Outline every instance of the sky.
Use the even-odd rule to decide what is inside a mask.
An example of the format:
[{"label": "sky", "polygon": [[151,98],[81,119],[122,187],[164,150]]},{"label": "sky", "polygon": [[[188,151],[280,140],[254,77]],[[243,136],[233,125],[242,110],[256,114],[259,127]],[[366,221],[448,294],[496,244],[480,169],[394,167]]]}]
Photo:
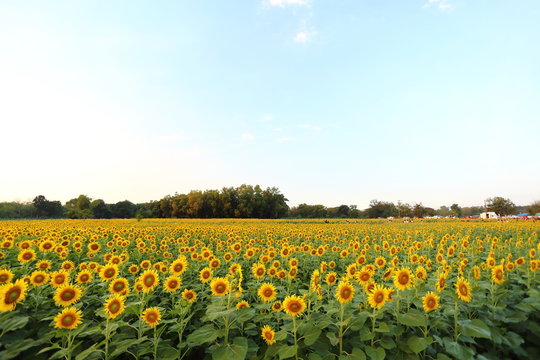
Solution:
[{"label": "sky", "polygon": [[540,21],[540,2],[536,0],[271,0],[230,1],[34,1],[0,0],[0,201],[27,201],[39,194],[63,202],[82,194],[111,203],[127,199],[136,202],[154,201],[170,194],[248,184],[278,187],[292,206],[300,203],[367,207],[372,199],[424,204],[436,208],[458,202],[461,206],[481,205],[489,197],[502,196],[524,206],[540,199]]}]

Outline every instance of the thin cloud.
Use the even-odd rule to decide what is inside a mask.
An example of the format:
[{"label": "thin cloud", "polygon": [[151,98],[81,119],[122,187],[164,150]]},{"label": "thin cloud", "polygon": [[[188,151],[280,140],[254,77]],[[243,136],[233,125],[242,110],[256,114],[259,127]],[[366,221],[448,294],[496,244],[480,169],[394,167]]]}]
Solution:
[{"label": "thin cloud", "polygon": [[302,6],[310,4],[308,0],[268,0],[267,3],[271,6],[275,6],[284,7],[288,5],[298,5]]},{"label": "thin cloud", "polygon": [[453,7],[449,2],[448,0],[429,0],[423,5],[423,9],[424,8],[432,7],[433,6],[438,8],[443,11],[452,9]]},{"label": "thin cloud", "polygon": [[309,36],[306,32],[302,31],[300,31],[293,38],[295,42],[304,43],[308,42]]},{"label": "thin cloud", "polygon": [[277,138],[276,141],[279,142],[289,142],[293,140],[293,138],[291,137],[279,137],[281,138]]},{"label": "thin cloud", "polygon": [[250,141],[252,140],[256,137],[253,134],[249,133],[244,133],[240,135],[243,140]]},{"label": "thin cloud", "polygon": [[302,124],[298,126],[298,127],[303,129],[315,131],[322,131],[322,128],[320,127],[315,126],[308,124]]},{"label": "thin cloud", "polygon": [[270,115],[264,115],[261,119],[261,121],[265,122],[269,122],[273,120],[273,117]]}]

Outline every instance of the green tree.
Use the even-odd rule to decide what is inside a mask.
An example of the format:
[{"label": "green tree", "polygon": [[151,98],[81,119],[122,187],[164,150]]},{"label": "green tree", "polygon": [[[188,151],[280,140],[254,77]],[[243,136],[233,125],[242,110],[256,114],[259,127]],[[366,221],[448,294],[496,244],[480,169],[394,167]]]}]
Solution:
[{"label": "green tree", "polygon": [[90,206],[92,199],[85,195],[80,195],[76,198],[70,200],[65,204],[66,212],[66,217],[73,219],[85,219],[92,218],[93,214]]},{"label": "green tree", "polygon": [[527,207],[527,211],[530,215],[534,215],[538,213],[540,213],[540,200],[537,200]]},{"label": "green tree", "polygon": [[515,205],[510,199],[506,199],[502,197],[496,197],[492,198],[489,198],[485,200],[486,207],[488,211],[494,212],[500,216],[504,216],[512,214],[515,212]]},{"label": "green tree", "polygon": [[113,216],[112,215],[111,211],[108,205],[101,199],[96,199],[91,202],[90,207],[91,210],[93,215],[93,218],[98,219],[109,219]]},{"label": "green tree", "polygon": [[463,212],[461,208],[458,204],[455,203],[451,205],[450,210],[450,211],[453,216],[460,217],[462,216]]}]

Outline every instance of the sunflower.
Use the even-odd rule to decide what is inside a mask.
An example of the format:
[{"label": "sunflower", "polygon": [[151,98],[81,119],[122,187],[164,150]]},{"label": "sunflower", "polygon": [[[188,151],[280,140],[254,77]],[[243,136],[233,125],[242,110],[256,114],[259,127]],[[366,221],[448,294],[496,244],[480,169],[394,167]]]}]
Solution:
[{"label": "sunflower", "polygon": [[68,283],[69,281],[69,273],[68,273],[64,271],[58,271],[51,274],[50,278],[51,286],[56,287],[54,288],[60,287]]},{"label": "sunflower", "polygon": [[504,281],[504,267],[503,265],[499,265],[492,268],[492,274],[491,278],[494,282],[498,284],[502,284]]},{"label": "sunflower", "polygon": [[36,267],[40,270],[50,270],[51,268],[51,262],[48,260],[40,260],[36,265]]},{"label": "sunflower", "polygon": [[443,291],[446,285],[446,272],[445,274],[444,272],[440,274],[437,280],[436,287],[436,291],[440,293],[441,292]]},{"label": "sunflower", "polygon": [[230,288],[230,284],[228,279],[219,277],[216,277],[211,281],[210,285],[213,295],[219,296],[226,295],[228,292]]},{"label": "sunflower", "polygon": [[249,308],[250,306],[248,302],[244,300],[241,301],[236,304],[236,309],[240,310],[241,309],[245,308]]},{"label": "sunflower", "polygon": [[39,244],[40,251],[43,252],[49,252],[53,251],[56,246],[56,244],[51,240],[45,240]]},{"label": "sunflower", "polygon": [[7,269],[0,269],[0,284],[9,282],[13,279],[14,275],[12,271]]},{"label": "sunflower", "polygon": [[283,302],[283,306],[284,312],[292,316],[298,316],[302,314],[306,307],[306,304],[304,299],[305,298],[294,295],[289,295],[291,296],[287,296]]},{"label": "sunflower", "polygon": [[379,268],[380,268],[384,267],[386,263],[386,259],[383,257],[377,257],[375,260],[375,265]]},{"label": "sunflower", "polygon": [[87,270],[83,270],[79,272],[76,277],[76,282],[79,284],[84,284],[89,282],[93,280],[93,275],[91,271]]},{"label": "sunflower", "polygon": [[187,260],[183,255],[176,260],[172,262],[169,269],[172,274],[179,276],[183,274],[188,266]]},{"label": "sunflower", "polygon": [[127,295],[130,291],[128,279],[121,277],[115,279],[110,282],[109,287],[109,291],[114,294],[125,295]]},{"label": "sunflower", "polygon": [[355,290],[354,289],[354,288],[349,282],[345,281],[341,281],[339,284],[335,295],[338,301],[339,302],[343,304],[345,303],[349,303],[353,299]]},{"label": "sunflower", "polygon": [[325,280],[328,285],[332,285],[336,283],[337,279],[337,274],[335,272],[331,272],[329,273],[328,273]]},{"label": "sunflower", "polygon": [[271,345],[275,343],[275,332],[269,325],[265,325],[262,329],[261,331],[261,335],[262,337],[265,341],[267,345]]},{"label": "sunflower", "polygon": [[146,270],[140,275],[138,279],[140,283],[142,286],[142,291],[146,293],[147,293],[153,290],[157,287],[159,283],[159,279],[158,274],[155,270],[151,269],[147,269],[149,270]]},{"label": "sunflower", "polygon": [[58,313],[54,319],[55,324],[55,328],[76,329],[82,322],[82,312],[74,307],[68,307],[63,309],[60,313]]},{"label": "sunflower", "polygon": [[213,274],[212,269],[208,267],[206,267],[202,269],[199,274],[199,277],[202,283],[208,283],[211,279],[212,281]]},{"label": "sunflower", "polygon": [[270,283],[263,283],[259,288],[257,293],[263,302],[268,302],[273,301],[276,297],[277,293],[276,289],[274,285]]},{"label": "sunflower", "polygon": [[363,285],[365,285],[369,283],[372,279],[372,273],[369,271],[365,269],[362,269],[361,271],[357,273],[357,280]]},{"label": "sunflower", "polygon": [[161,313],[159,309],[157,308],[148,308],[142,313],[141,318],[148,326],[152,328],[159,324],[159,322],[161,319]]},{"label": "sunflower", "polygon": [[252,267],[252,273],[256,278],[260,279],[265,275],[266,271],[266,269],[264,265],[259,263],[254,263]]},{"label": "sunflower", "polygon": [[139,267],[136,265],[135,264],[131,265],[128,269],[129,273],[133,274],[137,274],[139,270]]},{"label": "sunflower", "polygon": [[455,285],[457,294],[460,299],[466,302],[470,302],[472,298],[471,295],[471,287],[469,282],[462,277],[459,277]]},{"label": "sunflower", "polygon": [[77,302],[81,297],[82,290],[78,286],[74,285],[67,284],[63,286],[58,288],[57,289],[53,298],[57,306],[64,306],[62,307],[70,306]]},{"label": "sunflower", "polygon": [[27,249],[20,252],[19,253],[17,258],[19,262],[23,263],[27,263],[35,259],[36,258],[36,254],[34,250],[32,249]]},{"label": "sunflower", "polygon": [[45,272],[40,270],[33,271],[30,277],[30,283],[34,286],[40,286],[45,284],[49,279],[49,275]]},{"label": "sunflower", "polygon": [[61,264],[61,268],[66,271],[68,272],[73,270],[74,268],[75,267],[73,262],[71,261],[65,261]]},{"label": "sunflower", "polygon": [[177,276],[173,275],[171,275],[164,281],[164,285],[165,291],[170,293],[174,292],[180,288],[182,283],[181,279]]},{"label": "sunflower", "polygon": [[272,304],[272,310],[276,312],[280,312],[281,311],[283,307],[281,302],[279,301],[277,301]]},{"label": "sunflower", "polygon": [[412,277],[411,272],[408,267],[407,267],[400,269],[395,273],[394,278],[394,284],[397,289],[402,291],[412,287]]},{"label": "sunflower", "polygon": [[430,291],[426,293],[426,295],[422,297],[423,307],[426,313],[427,312],[437,309],[438,307],[439,309],[439,303],[440,297],[438,296],[434,293]]},{"label": "sunflower", "polygon": [[101,277],[102,281],[109,281],[118,276],[119,271],[118,270],[118,266],[114,264],[107,264],[101,268],[99,272],[99,276]]},{"label": "sunflower", "polygon": [[197,293],[193,290],[189,289],[185,289],[182,293],[182,298],[183,298],[187,300],[191,303],[192,303],[195,301],[197,297]]},{"label": "sunflower", "polygon": [[125,309],[125,297],[121,295],[117,294],[113,294],[113,295],[109,297],[106,301],[104,305],[104,310],[110,320],[115,318],[122,313]]},{"label": "sunflower", "polygon": [[17,279],[14,283],[8,283],[0,286],[0,312],[11,311],[15,309],[16,304],[22,302],[26,295],[27,285],[25,281],[21,279]]},{"label": "sunflower", "polygon": [[381,309],[389,299],[388,296],[388,290],[383,287],[384,286],[379,285],[375,285],[373,289],[371,291],[368,296],[368,301],[369,305],[373,308]]}]

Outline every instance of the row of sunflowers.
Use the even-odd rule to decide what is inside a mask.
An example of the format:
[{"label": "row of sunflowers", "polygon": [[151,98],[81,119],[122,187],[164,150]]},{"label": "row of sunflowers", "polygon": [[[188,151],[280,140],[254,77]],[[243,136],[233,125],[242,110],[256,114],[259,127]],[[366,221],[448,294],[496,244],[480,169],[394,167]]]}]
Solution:
[{"label": "row of sunflowers", "polygon": [[373,220],[360,221],[240,220],[82,220],[0,221],[0,358],[69,359],[288,359],[461,359],[540,358],[540,293],[538,277],[540,223],[520,221],[510,222],[445,220],[408,223]]}]

